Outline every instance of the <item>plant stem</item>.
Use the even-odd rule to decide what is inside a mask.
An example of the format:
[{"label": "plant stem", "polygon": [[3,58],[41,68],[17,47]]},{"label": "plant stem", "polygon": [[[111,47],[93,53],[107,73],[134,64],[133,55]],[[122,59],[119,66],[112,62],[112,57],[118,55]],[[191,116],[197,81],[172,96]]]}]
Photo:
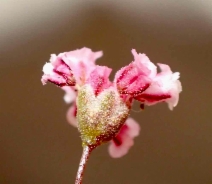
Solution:
[{"label": "plant stem", "polygon": [[89,157],[92,150],[92,148],[88,146],[84,146],[86,147],[83,147],[83,151],[79,166],[75,182],[75,184],[82,184],[82,181],[85,168]]}]

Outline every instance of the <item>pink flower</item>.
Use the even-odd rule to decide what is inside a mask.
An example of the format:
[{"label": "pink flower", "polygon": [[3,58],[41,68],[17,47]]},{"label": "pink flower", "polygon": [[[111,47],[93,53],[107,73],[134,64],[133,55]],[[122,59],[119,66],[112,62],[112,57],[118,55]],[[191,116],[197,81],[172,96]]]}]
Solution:
[{"label": "pink flower", "polygon": [[153,80],[149,88],[147,89],[142,93],[136,97],[134,98],[148,105],[153,105],[159,102],[163,102],[163,101],[167,102],[170,109],[171,110],[177,105],[179,98],[179,94],[182,90],[182,87],[180,81],[178,80],[179,78],[179,72],[173,73],[172,72],[169,66],[164,64],[158,64],[161,70],[161,72],[157,74],[157,75]]},{"label": "pink flower", "polygon": [[51,82],[61,87],[64,86],[75,86],[76,82],[79,85],[83,85],[87,79],[90,75],[90,73],[95,67],[95,60],[102,56],[102,52],[101,51],[97,52],[92,52],[91,49],[85,48],[83,48],[78,50],[67,52],[62,53],[57,56],[54,54],[52,54],[50,59],[50,63],[46,63],[43,68],[44,75],[43,76],[41,80],[44,85],[47,81]]},{"label": "pink flower", "polygon": [[127,66],[124,67],[116,73],[114,81],[117,87],[117,88],[121,94],[127,94],[133,96],[133,97],[141,93],[147,89],[151,83],[153,78],[155,77],[157,72],[156,67],[149,59],[145,54],[137,54],[137,53],[133,48],[132,53],[134,56],[134,61]]},{"label": "pink flower", "polygon": [[138,136],[140,131],[140,127],[138,123],[134,120],[132,118],[128,118],[118,134],[110,143],[109,148],[109,152],[110,156],[114,158],[118,158],[123,156],[128,153],[129,149],[134,145],[134,141],[133,139],[137,136]]},{"label": "pink flower", "polygon": [[158,64],[162,72],[157,73],[157,68],[149,59],[145,54],[138,54],[133,48],[132,53],[134,57],[134,61],[119,70],[115,75],[114,83],[110,82],[109,77],[112,69],[105,66],[101,66],[95,65],[95,60],[102,56],[102,52],[92,52],[88,47],[73,51],[62,53],[57,56],[51,54],[50,63],[45,64],[43,68],[44,74],[41,79],[44,84],[49,81],[61,87],[66,92],[64,99],[66,103],[73,103],[67,113],[67,119],[70,124],[78,128],[81,134],[83,145],[94,147],[101,145],[102,143],[110,141],[109,150],[109,154],[115,158],[121,157],[127,153],[134,143],[134,138],[139,135],[140,127],[132,118],[128,118],[128,116],[134,100],[140,101],[142,105],[153,105],[160,102],[167,102],[171,110],[177,105],[179,98],[179,94],[182,90],[178,72],[173,73],[168,65],[162,64]]},{"label": "pink flower", "polygon": [[96,66],[95,68],[90,74],[86,83],[91,85],[94,90],[95,95],[99,95],[98,94],[112,85],[110,81],[109,80],[109,76],[112,70],[112,69],[109,68],[104,66]]}]

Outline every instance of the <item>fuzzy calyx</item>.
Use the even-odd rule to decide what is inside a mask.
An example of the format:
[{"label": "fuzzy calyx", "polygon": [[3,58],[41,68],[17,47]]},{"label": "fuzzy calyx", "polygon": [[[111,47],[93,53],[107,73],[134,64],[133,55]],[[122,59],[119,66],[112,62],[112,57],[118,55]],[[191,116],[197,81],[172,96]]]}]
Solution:
[{"label": "fuzzy calyx", "polygon": [[78,94],[77,102],[78,110],[77,114],[78,124],[78,128],[81,134],[82,141],[84,146],[90,146],[95,147],[102,144],[102,143],[107,142],[113,139],[120,130],[122,126],[126,120],[129,114],[129,108],[126,104],[120,97],[119,93],[112,87],[108,88],[103,91],[97,96],[95,94],[91,86],[89,85],[84,85],[80,90]]}]

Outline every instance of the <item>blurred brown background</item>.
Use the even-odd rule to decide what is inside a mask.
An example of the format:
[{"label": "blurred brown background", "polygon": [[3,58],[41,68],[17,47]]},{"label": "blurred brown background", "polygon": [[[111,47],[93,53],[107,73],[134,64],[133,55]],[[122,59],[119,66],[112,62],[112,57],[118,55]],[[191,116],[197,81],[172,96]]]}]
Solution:
[{"label": "blurred brown background", "polygon": [[[137,113],[133,112],[132,116],[139,122],[142,128],[141,134],[135,141],[135,145],[126,156],[120,159],[112,159],[108,154],[106,145],[100,147],[94,151],[88,164],[84,178],[84,184],[212,184],[212,161],[211,157],[212,149],[212,127],[211,123],[212,107],[212,73],[212,1],[181,0],[177,1],[166,0],[156,1],[131,1],[121,0],[113,1],[51,0],[46,1],[4,0],[0,2],[0,112],[0,184],[73,184],[81,155],[81,144],[78,131],[66,122],[65,114],[69,106],[64,103],[62,90],[50,84],[43,86],[40,81],[42,67],[48,60],[51,53],[58,53],[72,50],[86,46],[95,51],[103,50],[105,56],[97,62],[101,65],[106,65],[113,68],[113,73],[121,67],[132,61],[131,49],[136,48],[138,52],[146,53],[154,63],[159,62],[169,64],[173,71],[180,71],[183,88],[178,106],[171,113],[165,103],[147,109],[143,112]],[[136,105],[133,109],[139,109]]]}]

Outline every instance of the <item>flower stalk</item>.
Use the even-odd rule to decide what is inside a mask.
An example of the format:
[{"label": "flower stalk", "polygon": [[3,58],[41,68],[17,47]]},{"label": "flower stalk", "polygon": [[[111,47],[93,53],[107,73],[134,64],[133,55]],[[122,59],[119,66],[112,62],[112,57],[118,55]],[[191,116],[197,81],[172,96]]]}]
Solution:
[{"label": "flower stalk", "polygon": [[88,146],[84,146],[82,155],[79,166],[75,182],[75,184],[82,184],[83,177],[85,169],[87,162],[92,150],[93,150],[93,148]]}]

